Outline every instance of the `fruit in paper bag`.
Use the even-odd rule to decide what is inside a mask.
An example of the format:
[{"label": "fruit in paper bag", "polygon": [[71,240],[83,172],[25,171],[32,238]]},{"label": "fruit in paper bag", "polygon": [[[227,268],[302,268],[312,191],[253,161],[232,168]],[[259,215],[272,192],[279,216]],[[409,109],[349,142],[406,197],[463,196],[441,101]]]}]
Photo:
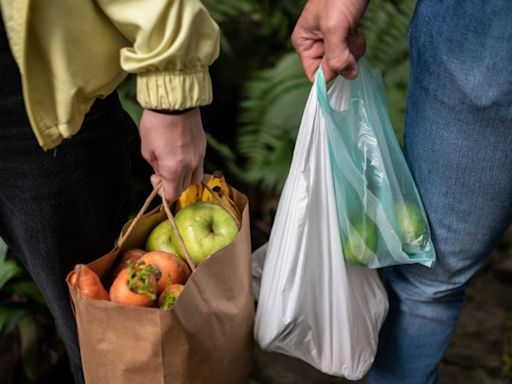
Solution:
[{"label": "fruit in paper bag", "polygon": [[[225,196],[230,198],[230,194],[231,194],[229,186],[226,181],[224,176],[222,172],[218,170],[215,170],[206,182],[207,186],[214,190],[220,197]],[[203,191],[201,199],[203,201],[207,201],[216,202],[216,200],[206,187]]]},{"label": "fruit in paper bag", "polygon": [[152,265],[147,265],[144,261],[140,260],[135,264],[129,262],[129,266],[120,272],[112,284],[109,290],[111,301],[121,304],[129,305],[142,306],[148,307],[153,305],[157,297],[157,285],[158,269]]},{"label": "fruit in paper bag", "polygon": [[74,270],[71,275],[69,281],[71,286],[77,290],[82,296],[93,299],[106,300],[110,300],[107,292],[103,286],[99,277],[96,273],[84,264],[79,264],[75,266]]},{"label": "fruit in paper bag", "polygon": [[163,309],[167,310],[171,309],[174,304],[184,289],[184,285],[180,284],[173,284],[169,286],[160,294],[158,302],[158,306]]},{"label": "fruit in paper bag", "polygon": [[175,212],[179,211],[182,208],[197,201],[201,200],[202,195],[203,191],[203,187],[201,183],[199,183],[190,185],[185,191],[184,190],[178,199],[175,204]]},{"label": "fruit in paper bag", "polygon": [[161,293],[169,284],[185,284],[190,276],[191,272],[186,262],[176,255],[163,251],[152,251],[145,254],[141,259],[148,265],[153,265],[158,269],[157,278],[157,294]]},{"label": "fruit in paper bag", "polygon": [[[183,208],[176,214],[175,221],[184,243],[195,265],[199,265],[203,261],[209,256],[215,252],[231,243],[235,238],[238,232],[238,228],[235,221],[228,211],[221,206],[214,203],[201,201],[194,203]],[[184,259],[185,257],[176,234],[171,234],[174,245],[178,251],[178,255]]]},{"label": "fruit in paper bag", "polygon": [[109,279],[108,280],[110,283],[114,281],[117,276],[123,269],[128,268],[130,262],[134,264],[147,252],[143,250],[138,248],[132,248],[125,251],[120,257],[118,261],[116,261],[115,267],[111,271],[109,275]]},{"label": "fruit in paper bag", "polygon": [[[241,219],[241,214],[238,208],[234,202],[231,197],[231,190],[229,185],[228,185],[222,172],[218,170],[215,170],[208,180],[206,184],[209,188],[213,190],[222,201],[225,208],[229,210],[240,222]],[[205,201],[220,204],[210,191],[206,188],[204,188],[202,194],[201,201]]]},{"label": "fruit in paper bag", "polygon": [[402,247],[405,252],[414,252],[422,249],[425,245],[429,238],[428,229],[418,205],[408,202],[403,201],[396,204],[396,210],[402,243]]},{"label": "fruit in paper bag", "polygon": [[146,241],[145,247],[147,252],[158,250],[164,251],[173,254],[177,254],[177,251],[173,243],[171,238],[171,234],[173,231],[171,224],[168,220],[164,220],[164,221],[157,225],[150,233]]},{"label": "fruit in paper bag", "polygon": [[342,243],[344,256],[347,263],[357,265],[368,265],[374,256],[378,246],[378,227],[369,219],[357,222],[348,228],[347,234],[343,235]]}]

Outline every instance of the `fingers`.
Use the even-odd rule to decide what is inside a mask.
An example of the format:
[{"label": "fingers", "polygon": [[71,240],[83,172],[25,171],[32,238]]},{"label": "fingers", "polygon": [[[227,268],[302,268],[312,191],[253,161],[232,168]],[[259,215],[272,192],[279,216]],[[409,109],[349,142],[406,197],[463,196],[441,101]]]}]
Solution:
[{"label": "fingers", "polygon": [[150,176],[150,181],[153,187],[153,188],[160,187],[159,195],[164,196],[169,201],[174,201],[178,199],[182,192],[186,190],[191,184],[196,184],[202,182],[204,175],[203,166],[202,164],[197,167],[191,172],[186,172],[177,177],[165,177],[162,175],[156,173]]},{"label": "fingers", "polygon": [[156,174],[154,174],[150,176],[150,181],[154,189],[158,187],[159,188],[160,188],[159,194],[163,196],[163,194],[161,188],[161,182],[162,184],[160,177]]},{"label": "fingers", "polygon": [[300,35],[300,31],[296,29],[292,37],[292,42],[302,63],[305,72],[309,80],[313,83],[317,70],[321,64],[327,82],[333,80],[337,75],[341,75],[347,79],[351,80],[357,77],[358,71],[357,60],[364,55],[366,48],[366,41],[363,33],[359,31],[353,31],[347,37],[345,34],[335,33],[327,34],[329,37],[322,40],[301,40]]},{"label": "fingers", "polygon": [[355,30],[350,33],[347,39],[349,51],[351,52],[354,57],[356,61],[363,56],[366,50],[366,42],[365,37],[363,31]]},{"label": "fingers", "polygon": [[191,175],[184,175],[177,177],[170,178],[163,176],[159,174],[153,174],[150,179],[151,183],[155,189],[158,186],[160,186],[159,194],[164,197],[169,201],[173,201],[177,200],[183,191],[190,185]]},{"label": "fingers", "polygon": [[365,42],[364,35],[355,29],[363,15],[368,4],[368,0],[346,0],[342,1],[336,0],[308,0],[299,18],[292,34],[292,43],[301,60],[306,74],[310,80],[314,81],[315,74],[321,64],[327,81],[332,80],[335,76],[340,75],[350,80],[356,78],[358,71],[357,60],[365,53]]},{"label": "fingers", "polygon": [[153,167],[155,174],[151,177],[151,181],[154,186],[161,182],[161,193],[168,201],[175,201],[186,188],[195,180],[203,175],[203,164],[206,148],[206,139],[202,124],[200,113],[198,108],[185,113],[178,115],[168,115],[146,110],[143,113],[140,124],[141,150],[144,157]]},{"label": "fingers", "polygon": [[331,80],[338,74],[349,80],[356,79],[358,72],[357,60],[364,55],[366,48],[366,42],[363,32],[357,31],[351,31],[348,35],[341,33],[327,33],[325,39],[325,47],[324,70],[327,66],[327,72],[326,77],[327,81]]},{"label": "fingers", "polygon": [[306,75],[311,82],[315,80],[315,75],[322,61],[325,52],[323,40],[316,36],[315,36],[302,25],[299,20],[292,34],[292,39],[291,37],[292,44],[300,59]]},{"label": "fingers", "polygon": [[190,184],[195,184],[199,183],[203,180],[204,176],[204,173],[203,166],[201,163],[201,166],[197,167],[193,173],[192,174],[191,180]]}]

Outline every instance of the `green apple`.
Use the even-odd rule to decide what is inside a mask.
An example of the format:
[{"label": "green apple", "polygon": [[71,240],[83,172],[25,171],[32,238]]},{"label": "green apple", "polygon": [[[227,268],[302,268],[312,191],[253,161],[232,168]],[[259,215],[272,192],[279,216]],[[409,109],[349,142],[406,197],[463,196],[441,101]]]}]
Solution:
[{"label": "green apple", "polygon": [[429,238],[427,225],[426,224],[419,208],[416,204],[403,201],[396,204],[396,209],[402,244],[402,247],[405,252],[414,252],[422,249],[425,245]]},{"label": "green apple", "polygon": [[170,222],[166,219],[155,227],[150,233],[146,241],[145,248],[147,252],[156,250],[165,251],[169,253],[177,255],[177,251],[173,243],[171,238],[171,234],[173,231]]},{"label": "green apple", "polygon": [[368,265],[373,258],[378,246],[378,229],[374,222],[367,218],[366,220],[358,221],[349,227],[347,234],[343,238],[342,243],[344,256],[347,263],[358,265]]},{"label": "green apple", "polygon": [[[236,237],[238,232],[238,228],[235,221],[228,211],[218,204],[210,202],[199,201],[186,206],[178,211],[175,217],[176,224],[186,247],[196,267],[210,255],[231,243]],[[176,234],[172,233],[172,241],[180,257],[185,258]]]}]

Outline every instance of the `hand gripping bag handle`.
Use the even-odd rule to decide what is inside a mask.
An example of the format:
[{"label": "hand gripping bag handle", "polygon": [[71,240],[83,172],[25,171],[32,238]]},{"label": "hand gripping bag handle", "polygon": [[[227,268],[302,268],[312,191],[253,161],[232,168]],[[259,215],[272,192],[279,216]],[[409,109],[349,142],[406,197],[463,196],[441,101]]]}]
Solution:
[{"label": "hand gripping bag handle", "polygon": [[264,350],[283,353],[303,360],[325,373],[355,380],[364,376],[373,362],[377,347],[378,333],[388,308],[387,295],[376,271],[346,264],[343,257],[331,169],[325,120],[319,104],[317,86],[315,82],[308,98],[298,135],[288,176],[280,198],[265,256],[255,322],[254,336],[257,342]]}]

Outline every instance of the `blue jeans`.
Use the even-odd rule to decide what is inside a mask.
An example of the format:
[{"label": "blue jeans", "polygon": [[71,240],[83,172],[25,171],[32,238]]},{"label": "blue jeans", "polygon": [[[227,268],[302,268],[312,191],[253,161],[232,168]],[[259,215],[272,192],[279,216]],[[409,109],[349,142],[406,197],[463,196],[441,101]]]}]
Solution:
[{"label": "blue jeans", "polygon": [[438,259],[432,269],[418,265],[408,265],[389,268],[384,271],[390,299],[390,312],[381,331],[377,356],[367,381],[372,384],[429,384],[438,382],[437,368],[452,338],[463,301],[465,290],[472,277],[486,260],[494,245],[511,223],[512,213],[512,0],[453,0],[441,1],[419,0],[410,27],[411,69],[407,107],[405,139],[405,154],[423,200],[430,223]]}]

